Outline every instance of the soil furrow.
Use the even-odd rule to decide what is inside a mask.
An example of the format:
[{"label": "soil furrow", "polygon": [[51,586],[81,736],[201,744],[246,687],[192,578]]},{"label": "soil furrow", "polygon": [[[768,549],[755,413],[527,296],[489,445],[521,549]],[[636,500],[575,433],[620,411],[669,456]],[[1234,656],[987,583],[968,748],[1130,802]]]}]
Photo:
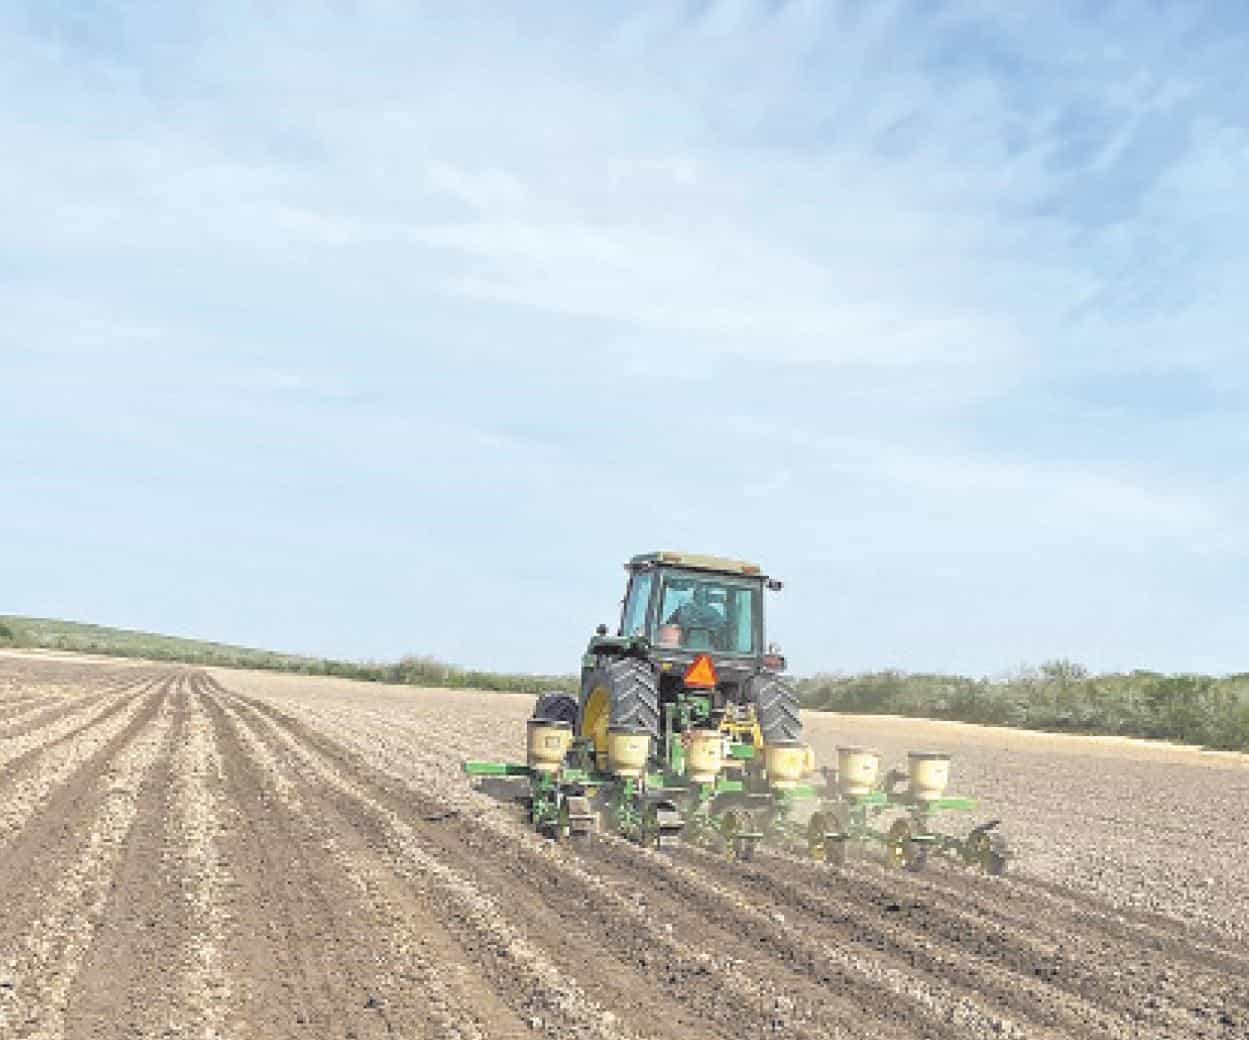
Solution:
[{"label": "soil furrow", "polygon": [[[349,1004],[362,1016],[368,1015],[398,1035],[427,1034],[433,1036],[472,1035],[472,1022],[486,1023],[481,1035],[519,1036],[516,1017],[495,1006],[486,984],[464,976],[459,955],[448,965],[437,964],[441,955],[453,952],[453,945],[440,942],[436,930],[425,936],[413,933],[408,941],[394,942],[405,918],[419,922],[424,914],[406,897],[399,920],[386,917],[387,899],[375,904],[362,903],[361,892],[370,890],[370,881],[378,881],[378,871],[366,871],[366,877],[351,865],[352,854],[368,849],[347,824],[327,831],[320,801],[314,811],[305,809],[304,795],[315,797],[315,788],[297,790],[275,759],[236,718],[230,709],[216,707],[222,743],[230,745],[227,761],[246,763],[270,809],[270,826],[281,829],[283,847],[305,843],[314,849],[321,878],[314,881],[332,896],[321,910],[321,918],[332,924],[336,908],[348,908],[340,923],[351,932],[344,944],[348,950],[371,951],[367,959],[354,964],[350,955],[332,960],[351,972],[346,982],[355,993]],[[418,954],[415,962],[398,959],[397,954],[403,949]],[[518,950],[502,948],[504,961],[517,958]],[[457,1000],[454,993],[466,985],[471,993]],[[384,896],[399,889],[392,879],[389,892],[374,888]],[[423,999],[413,1001],[413,988]]]},{"label": "soil furrow", "polygon": [[[1093,931],[1098,920],[1105,919],[1107,936],[1166,950],[1168,956],[1200,968],[1211,967],[1223,972],[1232,972],[1238,964],[1249,972],[1249,958],[1242,953],[1243,945],[1224,942],[1194,924],[1141,911],[1126,911],[1095,896],[1022,875],[996,882],[939,866],[924,875],[892,875],[900,885],[939,886],[951,878],[953,899],[974,905],[976,915],[995,921],[1013,913],[1017,924],[1028,926],[1034,931],[1052,921],[1065,922],[1069,916],[1087,917]],[[404,752],[407,760],[446,765],[445,754],[450,748],[469,753],[472,745],[462,745],[454,733],[438,743],[436,752],[426,749],[423,731],[418,725],[354,706],[337,710],[321,710],[298,706],[300,716],[324,729],[324,722],[334,726],[351,725],[351,738],[368,733],[376,742],[375,755],[390,735],[411,735],[413,746]],[[1011,899],[980,900],[980,892],[996,893],[994,884],[1043,889],[1035,894],[1012,887]],[[826,869],[806,861],[788,860],[824,874]],[[869,873],[880,874],[878,866],[868,866]],[[1055,934],[1062,935],[1064,929],[1056,928]]]},{"label": "soil furrow", "polygon": [[212,725],[203,706],[203,675],[192,674],[186,692],[185,739],[175,748],[166,859],[175,861],[179,873],[180,893],[189,932],[184,937],[178,992],[182,1000],[166,1009],[166,1033],[187,1033],[211,1039],[223,1036],[225,1016],[232,994],[231,980],[223,962],[227,936],[226,893],[234,883],[231,866],[219,848],[219,835],[223,828],[224,765]]},{"label": "soil furrow", "polygon": [[24,758],[21,769],[14,768],[0,776],[5,796],[0,802],[0,849],[5,849],[4,863],[17,854],[7,847],[22,838],[22,829],[39,817],[57,819],[50,814],[59,811],[74,812],[74,800],[83,788],[77,774],[84,770],[89,777],[119,737],[131,731],[137,718],[148,716],[159,700],[159,684],[153,684],[158,691],[154,694],[146,690],[131,695],[113,710],[97,718],[95,725],[81,728],[72,736],[39,750]]},{"label": "soil furrow", "polygon": [[[1209,968],[1228,974],[1239,972],[1249,975],[1249,957],[1241,945],[1183,921],[1156,914],[1128,911],[1096,895],[1056,885],[1017,870],[995,884],[985,885],[980,876],[938,866],[924,873],[894,875],[897,884],[910,887],[919,893],[960,906],[1002,926],[1041,928],[1058,937],[1065,935],[1072,915],[1110,940],[1165,954],[1169,958],[1198,969]],[[790,858],[802,871],[813,869],[810,863]]]},{"label": "soil furrow", "polygon": [[1050,917],[1074,914],[1096,920],[1108,932],[1127,941],[1165,950],[1167,955],[1199,965],[1207,963],[1219,965],[1223,971],[1239,971],[1249,976],[1249,956],[1244,941],[1224,937],[1209,930],[1175,918],[1110,903],[1097,895],[1024,874],[1019,874],[1012,879],[1017,897],[1030,899],[1040,911]]},{"label": "soil furrow", "polygon": [[[960,946],[976,956],[1002,965],[1025,980],[1040,980],[1095,1007],[1116,1011],[1121,1018],[1160,1030],[1203,1029],[1226,1008],[1249,1007],[1249,993],[1242,974],[1224,960],[1203,958],[1193,950],[1164,950],[1108,932],[1099,920],[1069,915],[1057,918],[1049,907],[1035,905],[1012,879],[1000,880],[937,870],[922,876],[886,873],[873,863],[836,872],[782,855],[765,854],[763,861],[743,870],[757,886],[776,896],[803,904],[820,918],[832,917],[837,923],[857,927],[865,920],[884,919],[925,941],[935,940],[948,947]],[[1233,1035],[1245,1024],[1231,1015],[1222,1035]]]},{"label": "soil furrow", "polygon": [[[879,986],[855,973],[816,963],[807,974],[795,973],[788,944],[774,950],[761,946],[756,936],[743,934],[740,915],[716,918],[694,913],[680,900],[660,900],[642,873],[624,888],[604,885],[576,860],[516,829],[492,830],[488,821],[460,818],[435,827],[422,821],[446,808],[373,772],[321,735],[304,733],[299,738],[301,745],[313,744],[354,782],[407,821],[449,862],[463,861],[477,881],[532,921],[558,917],[563,927],[612,936],[618,958],[643,965],[655,988],[670,983],[672,1001],[691,1005],[709,1024],[719,1019],[732,1036],[753,1022],[758,1029],[786,1028],[792,1035],[835,1035],[840,1024],[853,1031],[867,1018],[876,1018],[877,1036],[899,1027],[901,1035],[943,1035],[943,1030],[917,1002],[907,1017],[905,1000],[881,1007]],[[283,717],[268,706],[257,706],[276,720]],[[667,969],[656,978],[653,967],[661,961]],[[735,987],[739,991],[736,1002],[725,1001]],[[299,722],[287,720],[283,725],[301,730]]]},{"label": "soil furrow", "polygon": [[909,1005],[914,1009],[906,1023],[918,1035],[1059,1037],[1050,1013],[1038,1014],[1036,1006],[992,1000],[1001,993],[971,985],[955,971],[915,971],[915,959],[885,937],[861,934],[814,935],[801,919],[801,908],[790,903],[764,900],[743,887],[732,865],[711,856],[695,870],[675,857],[642,849],[623,841],[609,838],[595,843],[590,854],[596,864],[619,869],[623,877],[644,875],[651,887],[664,889],[670,902],[696,909],[707,918],[725,916],[738,921],[760,947],[790,972],[801,972],[827,984],[838,977],[852,980],[875,999],[863,1009],[865,1018],[884,1001],[896,1010]]},{"label": "soil furrow", "polygon": [[[771,877],[755,868],[763,882],[773,885],[768,891],[752,893],[751,902],[761,905],[808,905],[812,908],[804,916],[816,923],[832,914],[838,927],[825,937],[836,945],[876,950],[897,968],[934,979],[943,987],[954,986],[968,1000],[972,986],[975,994],[1023,1021],[1091,1035],[1112,1035],[1122,1027],[1123,1019],[1131,1020],[1141,1003],[1130,999],[1116,1004],[1121,1016],[1105,1015],[1101,1006],[1111,991],[1100,978],[1094,992],[1067,996],[1062,986],[1054,984],[1050,964],[1016,963],[1000,956],[984,957],[985,950],[995,948],[994,937],[981,935],[985,931],[974,918],[964,915],[964,932],[955,931],[948,935],[948,946],[936,941],[921,928],[908,928],[909,912],[895,918],[889,911],[905,909],[889,899],[879,908],[868,905],[866,914],[858,908],[863,901],[855,891],[846,899],[837,889],[844,887],[835,873],[823,868],[822,891],[810,902],[804,893],[789,886],[778,886]],[[729,903],[720,892],[699,900],[699,892],[680,891],[673,903],[701,903],[712,916]],[[740,888],[741,877],[752,869],[744,865],[729,872]],[[807,962],[827,974],[826,958],[811,957]],[[776,948],[783,951],[790,946],[778,929]],[[1163,1011],[1157,1016],[1165,1019],[1170,1012]],[[991,879],[978,879],[991,887]],[[989,938],[988,945],[976,939]]]},{"label": "soil furrow", "polygon": [[[507,921],[506,909],[481,891],[476,882],[426,849],[416,833],[361,789],[325,763],[315,751],[244,702],[232,701],[292,774],[304,777],[304,791],[322,791],[322,797],[359,826],[373,828],[366,833],[386,856],[390,869],[425,896],[443,926],[454,935],[468,958],[481,966],[483,975],[522,1020],[538,1022],[550,1035],[616,1037],[636,1035],[618,1024],[618,1017],[588,998],[571,972],[563,971],[550,960],[548,948],[537,936],[550,939],[557,947],[561,941],[579,942],[578,935],[563,935],[545,920],[529,922],[524,935]],[[581,951],[602,961],[601,945],[581,941]]]},{"label": "soil furrow", "polygon": [[5,985],[0,986],[0,1022],[11,1037],[53,1040],[64,1036],[69,997],[112,892],[117,864],[125,854],[126,840],[137,817],[151,768],[166,747],[172,719],[167,698],[162,696],[155,716],[107,763],[99,784],[103,797],[98,800],[98,812],[91,823],[80,853],[57,874],[54,883],[39,901],[39,914],[15,935],[8,935],[0,955],[0,964],[7,965]]},{"label": "soil furrow", "polygon": [[53,693],[38,694],[13,698],[0,698],[0,727],[7,727],[21,721],[20,717],[42,710],[60,701],[61,697]]},{"label": "soil furrow", "polygon": [[[355,980],[360,959],[368,956],[370,938],[364,923],[353,918],[350,888],[326,866],[325,851],[320,842],[294,828],[279,785],[213,708],[207,705],[225,765],[226,827],[219,837],[223,856],[236,867],[236,886],[228,894],[229,939],[223,957],[227,973],[237,984],[226,1028],[233,1034],[257,1039],[343,1035],[349,1030],[368,1037],[386,1033],[384,1024]],[[263,906],[263,916],[247,912]]]},{"label": "soil furrow", "polygon": [[[880,1005],[880,982],[882,972],[895,983],[904,966],[885,966],[853,960],[837,965],[837,953],[831,957],[817,947],[798,949],[766,918],[762,927],[774,929],[774,937],[783,940],[763,947],[773,960],[782,963],[768,965],[771,971],[783,970],[793,986],[805,973],[818,983],[817,994],[827,1002],[832,988],[829,984],[830,973],[839,974],[838,983],[840,989],[858,989],[858,1019],[873,1017]],[[915,1016],[926,1032],[939,1028],[930,1009],[934,1006],[944,1007],[946,1017],[950,1023],[963,1023],[976,1017],[975,1004],[965,992],[942,1003],[942,997],[918,985],[911,988],[916,992],[915,1004],[924,1008],[923,1014]],[[706,932],[713,920],[725,920],[725,928],[741,930],[742,914],[722,892],[715,892],[698,902],[703,917],[693,926]],[[671,917],[689,913],[690,895],[686,892],[660,901],[653,884],[637,881],[634,886],[652,903],[659,901],[664,907],[664,915]],[[1009,1028],[1011,1021],[982,1010],[985,1029]],[[758,944],[753,944],[749,951],[757,956]],[[620,849],[621,854],[629,855],[628,847]],[[915,1022],[909,1022],[907,1028],[916,1029]],[[729,939],[729,949],[738,936]],[[1013,990],[1003,990],[1013,998]],[[964,1028],[961,1024],[950,1029]],[[939,987],[948,988],[948,982]]]},{"label": "soil furrow", "polygon": [[914,979],[925,979],[1001,1010],[1031,1030],[1041,1025],[1059,1036],[1116,1037],[1133,1035],[1136,1027],[1128,1006],[1113,1014],[1105,985],[1087,994],[1072,994],[1051,982],[1048,972],[1033,972],[1029,966],[999,956],[998,941],[971,922],[965,930],[951,929],[945,932],[927,928],[920,914],[923,904],[903,896],[878,901],[860,896],[855,880],[826,874],[821,885],[802,886],[794,883],[778,861],[766,856],[758,862],[728,864],[712,855],[693,848],[684,850],[680,860],[693,866],[692,878],[713,878],[744,899],[757,904],[785,907],[787,927],[828,945],[879,950]]},{"label": "soil furrow", "polygon": [[69,695],[57,697],[50,703],[38,703],[16,716],[5,719],[0,723],[0,756],[5,753],[4,744],[8,741],[43,728],[50,725],[66,715],[87,709],[111,696],[120,695],[140,688],[145,681],[141,678],[113,683],[95,693],[75,696]]},{"label": "soil furrow", "polygon": [[132,710],[117,718],[115,731],[103,730],[67,749],[66,759],[31,777],[31,784],[7,791],[5,800],[0,801],[0,824],[4,829],[0,849],[0,894],[6,897],[6,912],[0,919],[0,943],[11,941],[40,910],[45,893],[58,875],[78,853],[80,844],[108,795],[107,777],[113,760],[150,725],[160,707],[163,694],[159,689],[136,699]]},{"label": "soil furrow", "polygon": [[[845,1022],[860,1022],[875,1019],[877,1030],[887,1029],[890,1018],[909,1035],[938,1035],[947,1027],[952,1035],[977,1014],[965,996],[946,1002],[919,984],[910,998],[893,993],[891,1001],[881,1002],[881,977],[897,980],[899,968],[888,968],[810,948],[796,950],[789,940],[771,944],[760,943],[757,936],[748,935],[743,946],[744,913],[719,891],[698,903],[699,913],[692,913],[688,894],[666,898],[654,883],[653,871],[662,870],[667,860],[660,858],[649,864],[633,864],[635,875],[631,888],[646,900],[648,912],[671,922],[689,920],[684,932],[716,938],[719,948],[751,965],[752,978],[773,977],[782,1004],[795,1004],[795,992],[806,991],[805,1009],[825,1005],[829,1019],[836,1019],[832,1005],[842,998]],[[394,778],[373,781],[380,788],[391,787],[392,806],[412,814],[414,802],[420,815],[438,815],[446,806],[408,789],[395,790]],[[474,827],[461,816],[462,826],[456,827],[451,841],[443,844],[450,856],[458,846],[473,841],[465,832]],[[1009,1028],[1010,1022],[984,1013],[985,1028]],[[502,837],[515,842],[516,834],[494,834],[483,850],[487,857]],[[506,846],[506,871],[515,872],[517,850]],[[585,906],[594,907],[594,893],[580,893],[571,902]],[[537,867],[539,880],[554,869],[548,861]],[[934,1006],[945,1007],[947,1025],[932,1011]],[[257,703],[257,707],[282,719],[283,715],[270,706]],[[561,875],[559,889],[562,894],[573,885]],[[762,918],[762,928],[776,930],[772,921]],[[349,768],[366,769],[356,760],[347,763]],[[618,852],[626,856],[633,850],[624,845]],[[478,859],[477,870],[480,878],[484,860]],[[336,751],[326,743],[322,750]],[[445,834],[450,825],[435,832]],[[341,763],[343,749],[336,749]],[[491,822],[483,818],[479,827]]]},{"label": "soil furrow", "polygon": [[198,670],[0,651],[0,1037],[99,1040],[115,1037],[285,1038],[594,1038],[865,1037],[1234,1040],[1249,1034],[1248,872],[1230,853],[1227,821],[1238,819],[1249,776],[1240,760],[1141,746],[1094,748],[1064,737],[1021,750],[1012,734],[899,720],[815,718],[810,729],[821,756],[843,733],[896,754],[917,742],[958,738],[961,787],[1005,818],[1020,858],[1009,877],[994,880],[937,861],[921,874],[891,871],[866,856],[838,869],[771,847],[742,863],[692,847],[661,854],[606,835],[590,843],[553,843],[534,834],[504,781],[470,785],[459,770],[461,758],[521,757],[530,698],[359,685],[342,680]]},{"label": "soil furrow", "polygon": [[42,752],[61,745],[122,710],[135,693],[124,691],[106,696],[100,702],[83,706],[75,703],[71,711],[40,729],[0,740],[0,784],[6,783]]},{"label": "soil furrow", "polygon": [[95,925],[93,942],[70,995],[70,1009],[65,1018],[66,1034],[102,1040],[157,1036],[163,1031],[164,1002],[151,1000],[153,993],[176,992],[181,961],[189,941],[189,915],[179,890],[181,868],[168,834],[175,754],[185,740],[187,707],[184,675],[177,677],[163,693],[162,711],[170,734],[136,800],[133,820],[111,880],[109,897]]},{"label": "soil furrow", "polygon": [[369,995],[390,1031],[406,1036],[513,1037],[528,1034],[528,1027],[498,1001],[475,974],[462,970],[463,952],[438,925],[435,916],[383,862],[372,843],[322,797],[318,786],[305,784],[225,700],[215,696],[208,702],[218,725],[227,729],[254,767],[257,778],[288,811],[287,827],[326,852],[336,867],[340,882],[352,890],[351,917],[372,935],[373,962],[350,965],[358,992]]},{"label": "soil furrow", "polygon": [[[1237,1022],[1234,995],[1226,978],[1210,978],[1185,989],[1192,999],[1181,997],[1177,979],[1153,978],[1150,993],[1133,983],[1133,966],[1114,962],[1115,950],[1105,950],[1101,935],[1076,937],[1103,951],[1100,963],[1112,955],[1103,972],[1057,974],[1064,962],[1039,956],[1017,942],[1004,950],[991,925],[965,913],[943,933],[927,935],[926,918],[912,922],[910,911],[893,920],[885,909],[877,921],[856,906],[857,893],[852,892],[839,912],[832,912],[835,928],[824,928],[828,942],[884,950],[910,974],[928,978],[943,987],[953,986],[966,1002],[972,995],[989,1000],[1033,1029],[1047,1026],[1069,1035],[1109,1036],[1133,1034],[1145,1019],[1151,1027],[1202,1030],[1214,1023],[1212,1035],[1233,1035]],[[762,874],[752,901],[783,906],[806,900],[801,891],[776,886],[773,879]],[[825,887],[821,893],[825,903],[838,904],[837,893]],[[811,901],[808,905],[822,907],[815,921],[831,913],[827,907]],[[966,1015],[966,1003],[954,1002],[957,1015]],[[990,889],[996,883],[990,879],[975,878]],[[1216,987],[1221,985],[1228,995],[1221,997]],[[826,871],[822,880],[827,887],[830,875]]]}]

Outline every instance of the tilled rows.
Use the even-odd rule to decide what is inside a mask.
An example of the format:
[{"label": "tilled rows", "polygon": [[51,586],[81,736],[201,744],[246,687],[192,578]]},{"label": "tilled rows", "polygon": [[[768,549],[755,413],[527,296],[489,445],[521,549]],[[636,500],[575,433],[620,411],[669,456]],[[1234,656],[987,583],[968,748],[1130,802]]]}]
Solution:
[{"label": "tilled rows", "polygon": [[331,697],[313,682],[174,668],[95,668],[88,683],[77,665],[26,663],[0,699],[0,739],[0,1036],[9,1037],[679,1037],[1239,1037],[1249,1034],[1249,952],[1222,932],[1195,928],[1163,914],[1130,911],[1027,873],[995,880],[940,867],[922,875],[895,874],[870,861],[832,869],[773,850],[740,864],[692,848],[661,855],[609,837],[574,846],[552,844],[530,833],[514,807],[471,790],[458,771],[480,734],[412,691],[404,711],[366,686],[339,684]]}]

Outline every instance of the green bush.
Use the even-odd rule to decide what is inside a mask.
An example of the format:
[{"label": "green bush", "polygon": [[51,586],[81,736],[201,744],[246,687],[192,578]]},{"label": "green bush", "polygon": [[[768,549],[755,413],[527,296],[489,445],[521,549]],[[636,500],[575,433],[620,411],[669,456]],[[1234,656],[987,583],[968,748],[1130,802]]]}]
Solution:
[{"label": "green bush", "polygon": [[1059,659],[1001,681],[904,673],[893,671],[853,676],[816,676],[798,683],[803,706],[816,710],[895,714],[1045,730],[1115,734],[1171,740],[1230,750],[1249,750],[1249,674],[1218,678],[1192,674],[1168,675],[1139,671],[1126,674],[1090,675],[1083,666]]}]

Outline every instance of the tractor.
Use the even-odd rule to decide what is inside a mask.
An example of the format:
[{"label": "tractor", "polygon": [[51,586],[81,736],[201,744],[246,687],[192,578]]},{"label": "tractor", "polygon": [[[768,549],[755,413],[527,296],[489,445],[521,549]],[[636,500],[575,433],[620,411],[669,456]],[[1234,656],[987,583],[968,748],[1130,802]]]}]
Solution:
[{"label": "tractor", "polygon": [[730,736],[747,737],[760,753],[766,745],[800,741],[802,731],[797,693],[782,677],[786,662],[774,646],[764,647],[764,590],[780,590],[782,582],[764,576],[756,564],[675,552],[658,552],[633,557],[626,566],[629,577],[619,629],[613,636],[601,625],[582,658],[580,696],[554,692],[538,698],[533,717],[568,721],[580,737],[591,742],[598,766],[607,765],[610,731],[631,728],[652,736],[652,755],[659,763],[672,739],[694,729],[722,730]]},{"label": "tractor", "polygon": [[[688,840],[748,860],[761,840],[803,848],[815,858],[842,864],[849,842],[882,842],[888,864],[922,870],[930,850],[998,874],[1005,868],[1005,846],[990,822],[961,839],[937,833],[932,818],[941,812],[972,809],[974,802],[943,796],[949,757],[931,752],[911,754],[907,772],[892,771],[881,780],[879,755],[867,748],[839,748],[840,769],[817,771],[810,747],[804,743],[797,691],[784,677],[786,660],[764,634],[764,594],[783,587],[754,563],[665,550],[634,556],[626,565],[628,583],[616,634],[600,624],[581,659],[580,691],[540,694],[528,722],[526,764],[467,762],[464,770],[473,777],[526,777],[528,815],[535,829],[555,839],[587,839],[601,828],[657,849]],[[911,781],[905,791],[895,790],[903,778]]]}]

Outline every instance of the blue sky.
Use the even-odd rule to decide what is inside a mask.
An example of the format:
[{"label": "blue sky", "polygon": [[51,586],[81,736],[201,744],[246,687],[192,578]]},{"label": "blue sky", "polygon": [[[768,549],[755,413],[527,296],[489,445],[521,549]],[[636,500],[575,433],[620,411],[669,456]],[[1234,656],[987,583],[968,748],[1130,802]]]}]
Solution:
[{"label": "blue sky", "polygon": [[894,667],[994,673],[1061,655],[1101,668],[1248,670],[1248,619],[1249,19],[1240,3],[742,3],[575,5],[352,3],[0,3],[0,611],[66,617],[350,658],[425,653],[482,667],[570,671],[594,623],[613,620],[628,555],[665,546],[756,558],[788,584],[771,605],[772,632],[799,672]]}]

